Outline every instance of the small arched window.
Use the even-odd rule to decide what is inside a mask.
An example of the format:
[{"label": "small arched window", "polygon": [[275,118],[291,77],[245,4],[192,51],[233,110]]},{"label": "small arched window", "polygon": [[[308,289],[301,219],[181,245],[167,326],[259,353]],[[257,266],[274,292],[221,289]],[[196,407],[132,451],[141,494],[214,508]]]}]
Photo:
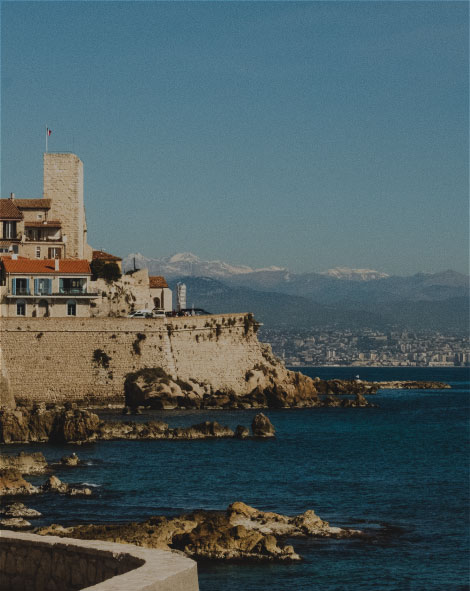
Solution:
[{"label": "small arched window", "polygon": [[67,315],[70,316],[76,316],[76,300],[68,300],[67,303]]},{"label": "small arched window", "polygon": [[26,302],[23,300],[17,300],[16,305],[16,312],[17,316],[26,316]]}]

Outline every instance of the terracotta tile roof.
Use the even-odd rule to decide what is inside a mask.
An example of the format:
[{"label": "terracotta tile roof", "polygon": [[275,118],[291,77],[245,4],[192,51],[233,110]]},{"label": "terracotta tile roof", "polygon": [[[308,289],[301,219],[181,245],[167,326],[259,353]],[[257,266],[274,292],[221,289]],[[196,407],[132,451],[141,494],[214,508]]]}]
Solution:
[{"label": "terracotta tile roof", "polygon": [[19,274],[29,273],[32,274],[69,274],[92,275],[88,261],[77,259],[58,259],[59,263],[59,271],[55,271],[55,259],[30,259],[18,257],[16,260],[8,256],[0,257],[0,261],[3,263],[6,273]]},{"label": "terracotta tile roof", "polygon": [[43,222],[39,221],[26,221],[24,222],[26,227],[46,227],[61,228],[61,222],[59,221],[47,221]]},{"label": "terracotta tile roof", "polygon": [[98,259],[102,260],[113,261],[122,261],[122,258],[113,255],[101,250],[93,250],[92,256],[92,260]]},{"label": "terracotta tile roof", "polygon": [[150,276],[149,279],[150,284],[150,288],[167,288],[168,286],[167,282],[163,276]]},{"label": "terracotta tile roof", "polygon": [[23,209],[50,209],[51,201],[50,199],[41,198],[37,199],[16,199],[15,197],[14,202],[18,208]]},{"label": "terracotta tile roof", "polygon": [[16,200],[8,199],[0,199],[0,219],[6,219],[19,220],[23,219],[23,215],[20,211],[16,205]]}]

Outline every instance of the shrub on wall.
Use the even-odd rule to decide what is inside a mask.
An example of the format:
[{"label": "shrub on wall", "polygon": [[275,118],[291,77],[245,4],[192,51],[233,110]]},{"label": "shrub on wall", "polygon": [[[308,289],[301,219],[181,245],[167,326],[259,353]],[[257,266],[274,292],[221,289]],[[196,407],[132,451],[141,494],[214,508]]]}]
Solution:
[{"label": "shrub on wall", "polygon": [[121,278],[121,272],[117,264],[113,262],[107,263],[99,259],[95,259],[90,263],[90,267],[92,272],[92,280],[95,280],[99,278],[105,279],[108,283],[112,282],[117,281]]}]

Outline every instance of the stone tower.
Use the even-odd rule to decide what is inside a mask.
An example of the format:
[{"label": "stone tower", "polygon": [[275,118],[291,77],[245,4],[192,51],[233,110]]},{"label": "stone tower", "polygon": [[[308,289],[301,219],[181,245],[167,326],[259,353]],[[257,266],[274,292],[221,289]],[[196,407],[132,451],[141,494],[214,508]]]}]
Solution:
[{"label": "stone tower", "polygon": [[60,220],[65,246],[64,257],[68,258],[91,259],[91,248],[87,245],[86,232],[86,223],[84,205],[84,187],[83,164],[76,154],[66,153],[44,153],[44,174],[43,197],[51,200],[51,208],[49,212],[49,220]]}]

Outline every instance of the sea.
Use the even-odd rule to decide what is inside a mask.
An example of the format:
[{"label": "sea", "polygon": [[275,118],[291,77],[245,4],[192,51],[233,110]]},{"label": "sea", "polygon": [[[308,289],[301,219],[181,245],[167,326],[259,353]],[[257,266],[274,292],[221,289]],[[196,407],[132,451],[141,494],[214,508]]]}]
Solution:
[{"label": "sea", "polygon": [[[234,440],[105,442],[76,446],[24,445],[4,446],[1,452],[42,451],[50,463],[75,451],[85,463],[80,468],[56,468],[57,476],[66,482],[86,484],[94,490],[92,498],[73,498],[50,494],[26,499],[28,505],[44,513],[36,525],[135,521],[162,514],[172,515],[197,509],[225,509],[231,502],[242,501],[257,508],[292,515],[311,509],[332,525],[363,529],[372,535],[366,539],[289,539],[304,561],[295,564],[202,562],[198,564],[200,591],[460,591],[469,590],[469,394],[470,368],[368,368],[312,367],[299,369],[308,376],[326,378],[351,378],[356,376],[368,380],[438,380],[452,384],[450,390],[387,390],[370,397],[376,408],[332,408],[265,411],[277,430],[274,440]],[[250,424],[256,411],[149,411],[138,419],[162,419],[172,426],[193,424],[205,420],[216,420],[231,427]],[[120,414],[109,411],[103,417],[121,420]],[[45,477],[28,478],[40,484]]]}]

